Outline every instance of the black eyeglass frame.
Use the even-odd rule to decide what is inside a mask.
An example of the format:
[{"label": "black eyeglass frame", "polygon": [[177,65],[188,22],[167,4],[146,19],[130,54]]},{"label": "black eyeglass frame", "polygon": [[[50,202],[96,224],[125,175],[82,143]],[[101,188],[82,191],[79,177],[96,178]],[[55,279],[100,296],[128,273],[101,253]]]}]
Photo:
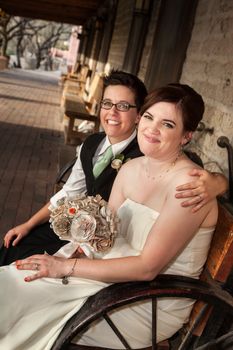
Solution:
[{"label": "black eyeglass frame", "polygon": [[[121,112],[125,112],[129,111],[130,108],[137,108],[137,106],[136,105],[132,105],[127,102],[123,102],[113,103],[110,101],[106,101],[102,100],[100,103],[100,107],[106,110],[110,110],[113,106],[115,106],[117,110]],[[126,108],[128,109],[124,110],[119,109],[117,105],[120,105],[118,104],[123,104],[128,107]],[[103,107],[103,103],[108,103],[110,106],[111,104],[110,108]]]}]

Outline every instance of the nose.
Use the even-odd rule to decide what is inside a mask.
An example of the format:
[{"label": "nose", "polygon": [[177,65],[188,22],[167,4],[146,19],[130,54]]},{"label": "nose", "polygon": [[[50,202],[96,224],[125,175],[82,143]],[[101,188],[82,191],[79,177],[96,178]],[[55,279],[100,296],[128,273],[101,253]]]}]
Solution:
[{"label": "nose", "polygon": [[118,112],[118,111],[116,107],[116,104],[111,105],[113,106],[108,110],[109,113],[114,114],[116,113],[114,112]]},{"label": "nose", "polygon": [[111,108],[110,109],[111,111],[114,107],[115,110],[117,110],[116,106],[117,105],[113,103]]},{"label": "nose", "polygon": [[151,133],[155,133],[156,134],[160,133],[159,123],[158,122],[154,120],[151,124],[149,130],[150,128]]},{"label": "nose", "polygon": [[114,102],[111,108],[111,110],[114,109],[116,111],[118,111],[117,107],[117,103],[114,104]]}]

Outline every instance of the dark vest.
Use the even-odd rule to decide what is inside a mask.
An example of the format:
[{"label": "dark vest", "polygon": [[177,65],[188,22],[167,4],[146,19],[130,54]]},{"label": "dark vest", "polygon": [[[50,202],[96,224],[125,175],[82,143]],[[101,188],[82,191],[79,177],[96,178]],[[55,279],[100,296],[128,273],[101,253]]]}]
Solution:
[{"label": "dark vest", "polygon": [[[86,179],[87,195],[94,195],[99,194],[107,201],[108,201],[113,183],[117,174],[117,170],[112,168],[110,163],[100,175],[97,179],[94,178],[93,173],[93,165],[92,160],[98,146],[103,139],[106,135],[102,131],[102,133],[93,134],[86,139],[82,147],[80,157],[83,169]],[[124,155],[124,159],[131,158],[135,158],[143,155],[140,152],[136,137],[131,141],[131,143],[120,153]]]}]

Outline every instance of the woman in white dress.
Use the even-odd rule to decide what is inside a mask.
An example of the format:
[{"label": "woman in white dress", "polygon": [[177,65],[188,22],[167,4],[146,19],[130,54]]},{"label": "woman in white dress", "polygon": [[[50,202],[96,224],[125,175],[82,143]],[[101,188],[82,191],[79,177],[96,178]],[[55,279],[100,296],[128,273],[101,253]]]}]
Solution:
[{"label": "woman in white dress", "polygon": [[[217,203],[214,199],[195,213],[190,207],[182,207],[175,197],[176,186],[191,180],[187,170],[197,166],[182,153],[182,146],[188,142],[202,117],[204,110],[204,104],[200,95],[187,85],[170,84],[149,94],[142,109],[138,132],[138,139],[141,150],[145,156],[126,163],[119,172],[114,184],[108,206],[118,213],[121,220],[120,234],[110,252],[101,259],[67,259],[55,256],[43,255],[35,255],[23,260],[17,261],[15,265],[0,268],[0,299],[1,303],[0,348],[6,350],[26,349],[44,350],[50,348],[67,320],[80,308],[89,296],[111,283],[140,280],[152,280],[158,273],[175,273],[198,278],[205,262],[217,217]],[[135,349],[150,346],[151,342],[150,325],[151,319],[149,302],[141,302],[133,306],[114,311],[110,316],[130,344]],[[192,305],[191,300],[181,301],[174,298],[160,301],[158,305],[158,342],[171,336],[179,329],[188,318]],[[103,320],[93,326],[80,338],[75,339],[75,343],[119,349],[123,347]],[[68,275],[69,285],[62,284],[60,279]],[[114,105],[115,115],[117,121],[117,112]]]}]

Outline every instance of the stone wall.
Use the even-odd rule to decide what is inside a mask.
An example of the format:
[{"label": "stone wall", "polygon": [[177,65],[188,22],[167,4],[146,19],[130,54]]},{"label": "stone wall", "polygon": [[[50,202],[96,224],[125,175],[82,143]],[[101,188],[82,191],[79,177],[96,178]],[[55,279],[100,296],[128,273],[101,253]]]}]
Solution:
[{"label": "stone wall", "polygon": [[214,133],[202,132],[196,132],[193,145],[197,150],[204,162],[206,168],[211,170],[222,171],[227,175],[227,150],[217,147],[217,138],[223,135],[227,136],[233,145],[233,0],[200,0],[197,9],[194,26],[191,39],[188,47],[186,60],[183,67],[181,82],[190,84],[199,92],[202,94],[206,105],[206,109],[203,120],[207,128],[214,128]]},{"label": "stone wall", "polygon": [[156,29],[158,17],[160,6],[160,1],[158,1],[152,3],[152,7],[150,16],[149,21],[148,29],[144,48],[140,65],[140,67],[138,75],[140,79],[145,80],[147,70],[150,56],[152,50],[152,46]]},{"label": "stone wall", "polygon": [[129,0],[125,1],[123,0],[119,0],[118,5],[115,24],[109,54],[108,61],[108,65],[112,68],[118,69],[122,69],[126,49],[127,49],[128,38],[130,30],[133,13],[134,5],[134,0]]},{"label": "stone wall", "polygon": [[[203,121],[208,129],[215,128],[212,134],[205,131],[196,132],[192,142],[190,148],[195,150],[201,157],[207,169],[228,174],[228,159],[226,149],[220,148],[217,144],[217,139],[221,136],[227,136],[233,145],[233,71],[233,0],[199,0],[192,34],[186,56],[180,81],[189,84],[202,94],[206,105],[206,109]],[[133,12],[134,4],[134,0],[119,0],[113,34],[108,58],[107,71],[111,68],[115,68],[122,69],[129,36]],[[148,67],[148,62],[152,48],[160,5],[160,1],[152,3],[151,14],[145,44],[142,55],[138,76],[144,81]]]}]

